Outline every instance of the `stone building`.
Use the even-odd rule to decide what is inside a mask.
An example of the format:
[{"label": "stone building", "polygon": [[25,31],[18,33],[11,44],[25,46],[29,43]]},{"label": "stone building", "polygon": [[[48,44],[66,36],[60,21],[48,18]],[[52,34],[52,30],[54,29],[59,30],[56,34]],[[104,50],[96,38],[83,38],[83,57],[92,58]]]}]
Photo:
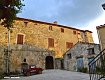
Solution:
[{"label": "stone building", "polygon": [[101,26],[97,26],[97,30],[99,41],[101,48],[101,50],[105,49],[105,25],[99,25]]},{"label": "stone building", "polygon": [[[55,68],[55,61],[54,63],[55,58],[62,58],[63,54],[69,49],[71,48],[79,41],[91,43],[93,43],[93,41],[92,32],[87,30],[82,30],[66,26],[60,25],[56,22],[52,23],[45,22],[22,18],[18,18],[15,22],[13,26],[13,28],[11,28],[10,39],[10,43],[12,51],[10,55],[12,56],[10,56],[11,62],[10,60],[11,66],[10,66],[13,70],[17,70],[19,67],[21,63],[25,58],[29,64],[34,64],[40,67],[47,69],[47,67],[48,66],[49,66],[48,68]],[[5,63],[4,58],[4,47],[5,49],[8,45],[8,30],[2,26],[0,26],[0,61],[1,67],[2,69]],[[53,63],[45,66],[46,62],[46,59],[50,59],[48,60],[52,62],[48,62],[51,63]],[[39,49],[37,53],[36,48],[40,48]],[[12,65],[17,67],[12,68]],[[51,64],[53,66],[50,66]],[[38,64],[37,62],[38,60]],[[47,57],[48,56],[50,57]]]},{"label": "stone building", "polygon": [[90,43],[78,42],[78,43],[74,45],[74,47],[67,51],[64,55],[64,69],[66,70],[75,71],[79,71],[79,69],[86,68],[88,69],[88,64],[98,53],[99,55],[100,49],[100,48],[99,44]]},{"label": "stone building", "polygon": [[[93,41],[92,32],[87,30],[82,30],[66,26],[60,25],[56,23],[51,23],[38,21],[27,19],[22,18],[18,18],[17,22],[16,20],[15,22],[11,32],[11,44],[14,44],[21,45],[26,43],[36,45],[37,47],[46,48],[44,49],[54,50],[55,52],[55,57],[62,57],[62,56],[65,52],[79,41],[93,43]],[[8,41],[7,43],[8,35],[8,31],[4,28],[1,26],[0,27],[0,43],[4,45],[7,45]]]},{"label": "stone building", "polygon": [[[21,72],[21,63],[25,62],[23,61],[25,60],[28,64],[29,65],[36,65],[36,67],[39,67],[45,69],[54,69],[55,67],[55,53],[54,51],[50,51],[46,49],[40,48],[33,45],[28,44],[24,44],[22,45],[11,45],[11,52],[8,54],[10,54],[9,59],[10,57],[9,66],[10,72]],[[0,58],[1,56],[0,61],[0,67],[1,71],[4,71],[5,73],[6,68],[5,70],[6,66],[6,59],[5,61],[6,57],[6,52],[4,52],[4,49],[6,49],[6,46],[0,46],[0,53],[1,51],[0,56],[1,54]]]}]

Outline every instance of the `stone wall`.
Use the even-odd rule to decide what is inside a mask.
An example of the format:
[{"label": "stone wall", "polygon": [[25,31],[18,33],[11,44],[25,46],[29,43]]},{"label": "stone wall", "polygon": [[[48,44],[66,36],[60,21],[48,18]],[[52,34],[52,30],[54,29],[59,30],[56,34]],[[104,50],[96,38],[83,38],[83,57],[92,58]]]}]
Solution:
[{"label": "stone wall", "polygon": [[[25,45],[11,45],[11,50],[13,51],[9,53],[10,55],[10,63],[9,61],[10,68],[10,72],[15,72],[16,71],[21,72],[21,63],[25,61],[23,60],[26,59],[26,62],[30,65],[36,65],[36,67],[40,67],[44,69],[45,69],[46,57],[48,56],[52,56],[53,57],[54,65],[55,68],[55,52],[54,51],[50,51],[42,48],[39,48],[35,46],[27,44],[23,44]],[[5,70],[6,66],[5,68],[6,64],[4,59],[5,59],[4,53],[5,55],[4,51],[4,48],[7,48],[5,47],[1,47],[0,50],[0,56],[1,54],[0,58],[0,62],[1,66],[0,67],[1,71],[4,71],[5,72],[6,68]]]},{"label": "stone wall", "polygon": [[[91,31],[87,31],[74,28],[70,27],[57,24],[44,22],[31,20],[27,19],[22,19],[22,18],[15,21],[15,22],[10,35],[11,44],[14,45],[18,44],[17,43],[17,35],[20,34],[24,35],[24,44],[28,43],[29,44],[36,45],[37,47],[41,47],[47,49],[55,51],[55,57],[57,58],[62,57],[62,56],[68,49],[66,43],[67,42],[73,43],[74,46],[78,41],[82,41],[86,42],[87,39],[89,39],[88,41],[89,43],[93,43],[93,39],[91,33],[92,35]],[[9,44],[8,43],[8,30],[2,26],[0,26],[0,44],[5,45]],[[54,40],[54,47],[49,47],[48,44],[48,38],[53,38]],[[61,32],[61,28],[65,29],[64,30],[64,32]],[[52,30],[49,30],[49,27],[52,27]],[[73,31],[76,31],[76,34],[73,33]]]},{"label": "stone wall", "polygon": [[[100,50],[100,48],[99,44],[94,44],[88,43],[78,42],[74,47],[67,51],[67,53],[65,53],[64,58],[64,69],[73,71],[77,71],[77,59],[78,57],[82,57],[83,59],[84,68],[85,67],[89,68],[88,67],[88,63],[89,63],[88,59],[94,57],[98,54],[99,54]],[[94,48],[94,53],[93,54],[89,54],[88,48],[89,50],[90,48]]]},{"label": "stone wall", "polygon": [[105,25],[101,25],[97,27],[98,36],[100,45],[101,46],[101,50],[105,49]]},{"label": "stone wall", "polygon": [[63,58],[56,58],[55,61],[55,69],[64,69],[64,62]]}]

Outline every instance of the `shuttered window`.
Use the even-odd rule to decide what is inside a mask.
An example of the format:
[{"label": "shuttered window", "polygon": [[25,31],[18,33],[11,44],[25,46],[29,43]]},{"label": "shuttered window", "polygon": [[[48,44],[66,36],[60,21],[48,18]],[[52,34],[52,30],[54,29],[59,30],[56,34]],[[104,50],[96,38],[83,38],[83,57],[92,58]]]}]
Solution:
[{"label": "shuttered window", "polygon": [[49,30],[53,30],[51,25],[50,27],[49,25]]},{"label": "shuttered window", "polygon": [[23,39],[24,35],[20,34],[18,34],[17,39],[17,44],[23,44]]},{"label": "shuttered window", "polygon": [[72,48],[73,47],[73,43],[67,42],[66,43],[66,47],[68,48]]},{"label": "shuttered window", "polygon": [[61,32],[64,33],[64,29],[62,28],[61,27]]},{"label": "shuttered window", "polygon": [[25,27],[27,27],[28,22],[24,22]]},{"label": "shuttered window", "polygon": [[54,47],[54,39],[50,38],[48,38],[48,47]]},{"label": "shuttered window", "polygon": [[76,31],[73,31],[73,34],[76,35]]},{"label": "shuttered window", "polygon": [[89,56],[90,55],[95,54],[94,49],[95,48],[89,48],[88,51]]}]

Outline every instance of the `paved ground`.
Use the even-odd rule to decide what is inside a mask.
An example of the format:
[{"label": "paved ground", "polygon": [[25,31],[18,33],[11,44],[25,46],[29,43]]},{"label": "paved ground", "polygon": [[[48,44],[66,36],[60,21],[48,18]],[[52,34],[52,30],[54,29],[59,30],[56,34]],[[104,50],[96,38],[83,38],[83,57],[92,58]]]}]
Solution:
[{"label": "paved ground", "polygon": [[87,74],[82,73],[78,72],[73,72],[62,70],[47,70],[43,71],[43,74],[35,75],[27,77],[21,77],[17,79],[2,79],[5,80],[89,80],[89,75]]}]

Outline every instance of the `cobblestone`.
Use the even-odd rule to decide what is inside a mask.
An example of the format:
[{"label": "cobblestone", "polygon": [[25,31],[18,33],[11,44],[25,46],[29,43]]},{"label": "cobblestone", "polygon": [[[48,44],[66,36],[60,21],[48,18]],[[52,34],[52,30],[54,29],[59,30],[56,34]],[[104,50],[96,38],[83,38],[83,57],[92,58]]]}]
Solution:
[{"label": "cobblestone", "polygon": [[77,72],[73,72],[62,70],[44,70],[42,74],[30,76],[28,77],[22,77],[15,79],[17,78],[7,79],[2,79],[5,80],[89,80],[89,75],[84,73]]}]

